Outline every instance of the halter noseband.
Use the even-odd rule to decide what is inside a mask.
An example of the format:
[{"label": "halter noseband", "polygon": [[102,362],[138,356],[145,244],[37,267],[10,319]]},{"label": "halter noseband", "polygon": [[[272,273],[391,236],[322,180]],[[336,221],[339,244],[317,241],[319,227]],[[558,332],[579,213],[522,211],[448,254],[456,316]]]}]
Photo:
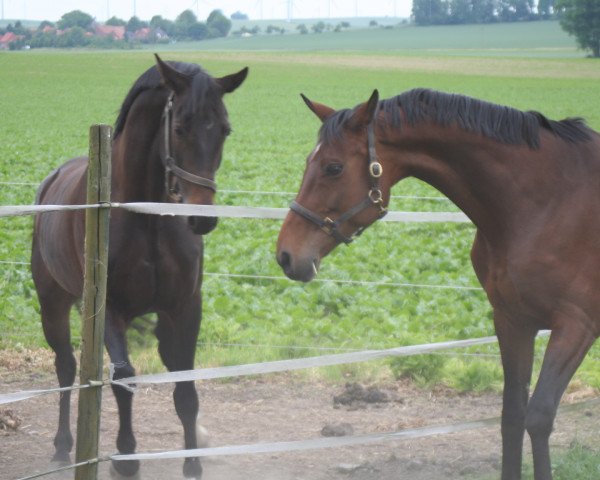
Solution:
[{"label": "halter noseband", "polygon": [[217,185],[213,180],[193,174],[183,169],[177,165],[175,160],[171,155],[171,125],[174,93],[171,92],[166,103],[163,114],[165,121],[164,136],[165,134],[165,156],[163,159],[163,164],[165,168],[165,187],[168,194],[174,201],[181,203],[183,199],[174,177],[176,177],[194,184],[205,187],[216,193]]},{"label": "halter noseband", "polygon": [[328,217],[322,217],[303,206],[294,200],[290,205],[290,209],[312,223],[316,225],[329,235],[339,242],[347,244],[351,243],[354,239],[362,233],[366,227],[362,227],[349,237],[346,236],[339,231],[339,226],[353,217],[363,210],[372,206],[379,208],[379,219],[386,215],[387,210],[383,203],[383,195],[380,188],[379,179],[383,172],[382,165],[378,162],[375,147],[375,141],[373,121],[367,127],[368,157],[368,169],[371,186],[366,198],[358,204],[352,207],[335,220],[335,221]]}]

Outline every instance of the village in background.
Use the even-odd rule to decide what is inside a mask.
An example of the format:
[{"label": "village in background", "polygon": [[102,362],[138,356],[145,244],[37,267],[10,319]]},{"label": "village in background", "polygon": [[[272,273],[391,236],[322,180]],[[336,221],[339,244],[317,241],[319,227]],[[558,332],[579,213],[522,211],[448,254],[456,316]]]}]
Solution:
[{"label": "village in background", "polygon": [[[232,27],[232,21],[219,10],[212,11],[205,22],[200,22],[191,10],[185,10],[173,22],[158,15],[153,17],[150,21],[143,21],[135,16],[128,21],[113,17],[102,23],[96,21],[91,15],[79,10],[75,10],[65,14],[57,21],[27,22],[19,20],[0,28],[0,49],[9,50],[16,50],[34,48],[59,48],[82,47],[111,48],[130,48],[141,43],[166,43],[183,40],[201,40],[228,36]],[[243,13],[237,12],[230,17],[236,19],[248,19]]]}]

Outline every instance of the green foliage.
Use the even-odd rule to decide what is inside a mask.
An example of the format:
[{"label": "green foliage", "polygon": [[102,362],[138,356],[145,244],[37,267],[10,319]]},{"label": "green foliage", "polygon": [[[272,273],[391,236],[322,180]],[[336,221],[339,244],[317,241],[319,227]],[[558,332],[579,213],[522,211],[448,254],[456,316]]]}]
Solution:
[{"label": "green foliage", "polygon": [[466,24],[474,23],[512,22],[516,21],[537,20],[548,17],[550,11],[534,12],[534,0],[414,0],[412,12],[416,25]]},{"label": "green foliage", "polygon": [[133,33],[140,29],[148,27],[148,23],[141,20],[136,16],[132,16],[129,20],[126,25],[126,31],[129,32]]},{"label": "green foliage", "polygon": [[208,30],[208,34],[210,38],[226,37],[231,29],[232,25],[231,20],[224,16],[221,10],[213,10],[209,15],[207,19],[206,23]]},{"label": "green foliage", "polygon": [[561,11],[560,20],[560,24],[564,30],[575,37],[579,47],[585,50],[591,50],[593,57],[600,57],[600,2],[587,0],[559,0],[556,7]]},{"label": "green foliage", "polygon": [[590,479],[600,478],[600,451],[589,447],[577,441],[573,441],[566,452],[555,457],[553,464],[553,471],[555,480]]},{"label": "green foliage", "polygon": [[64,14],[61,18],[57,23],[57,27],[62,30],[68,29],[69,28],[78,27],[84,30],[89,29],[93,21],[94,20],[92,16],[80,10],[74,10]]},{"label": "green foliage", "polygon": [[421,386],[430,386],[440,382],[443,376],[443,368],[446,362],[445,356],[440,355],[431,354],[427,355],[418,355],[403,357],[396,357],[391,359],[390,366],[392,372],[395,378],[408,378],[414,381]]},{"label": "green foliage", "polygon": [[[376,223],[348,248],[340,247],[324,260],[318,281],[304,285],[284,279],[274,259],[275,243],[281,222],[272,220],[221,219],[216,230],[206,237],[203,322],[198,353],[199,364],[251,362],[325,353],[321,349],[366,349],[389,348],[404,344],[477,337],[494,334],[490,308],[483,291],[403,287],[398,284],[478,286],[468,256],[475,229],[470,225]],[[163,52],[163,59],[197,62],[217,77],[250,65],[250,77],[238,91],[225,97],[234,134],[226,141],[222,167],[218,174],[220,204],[286,207],[298,189],[307,156],[314,146],[319,123],[298,98],[298,91],[339,108],[353,106],[366,99],[376,85],[383,99],[418,85],[458,92],[524,109],[538,109],[552,118],[581,115],[595,128],[600,128],[600,114],[591,99],[600,96],[600,84],[584,59],[479,58],[470,51],[461,55],[421,53],[318,53],[194,52]],[[0,140],[0,182],[30,182],[37,185],[51,171],[67,159],[87,152],[89,124],[112,122],[132,82],[154,62],[150,52],[29,52],[0,54],[0,90],[5,95]],[[21,262],[25,264],[0,263],[0,327],[3,349],[19,344],[45,346],[39,322],[39,310],[28,267],[32,218],[0,218],[0,262]],[[430,355],[397,367],[427,381],[451,384],[456,373],[458,388],[495,388],[499,380],[497,363],[474,367],[470,365],[485,361]],[[35,186],[0,185],[0,205],[33,204]],[[392,203],[393,210],[456,211],[449,202],[396,199]],[[133,350],[157,359],[151,328],[137,328],[129,333]],[[422,182],[408,179],[394,188],[393,195],[441,196]],[[589,379],[600,357],[600,345],[594,347],[579,376]],[[395,286],[329,282],[325,279],[372,282],[384,281]],[[290,192],[284,195],[234,193],[230,191]],[[78,342],[78,318],[75,314],[72,328],[74,343]],[[502,65],[502,75],[489,71],[490,63]],[[280,280],[249,278],[245,275],[274,276]],[[358,371],[352,366],[342,369],[346,374]],[[299,34],[273,38],[274,43]],[[436,64],[436,75],[431,75],[430,64]],[[370,32],[380,40],[381,29]],[[229,273],[243,277],[217,276]]]},{"label": "green foliage", "polygon": [[150,21],[150,26],[154,29],[160,29],[164,31],[169,37],[174,37],[176,33],[176,27],[174,22],[170,20],[166,19],[159,15],[153,17]]},{"label": "green foliage", "polygon": [[451,374],[448,382],[451,387],[461,392],[481,392],[489,390],[501,391],[503,379],[502,368],[499,362],[495,362],[482,360],[464,362],[458,359],[454,359],[448,363],[447,368]]},{"label": "green foliage", "polygon": [[126,21],[115,16],[114,16],[105,21],[105,25],[112,26],[126,26],[127,22]]}]

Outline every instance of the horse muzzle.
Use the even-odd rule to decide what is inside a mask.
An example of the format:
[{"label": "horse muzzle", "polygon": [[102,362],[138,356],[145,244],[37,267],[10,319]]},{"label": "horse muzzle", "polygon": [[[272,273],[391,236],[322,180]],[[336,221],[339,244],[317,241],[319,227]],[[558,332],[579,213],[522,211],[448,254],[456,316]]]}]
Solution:
[{"label": "horse muzzle", "polygon": [[316,258],[304,258],[295,260],[291,254],[284,250],[277,253],[277,260],[287,277],[293,280],[305,282],[309,282],[315,278],[318,272],[320,260]]},{"label": "horse muzzle", "polygon": [[218,217],[188,217],[188,223],[190,227],[194,234],[205,235],[209,233],[214,230],[217,225],[218,221]]}]

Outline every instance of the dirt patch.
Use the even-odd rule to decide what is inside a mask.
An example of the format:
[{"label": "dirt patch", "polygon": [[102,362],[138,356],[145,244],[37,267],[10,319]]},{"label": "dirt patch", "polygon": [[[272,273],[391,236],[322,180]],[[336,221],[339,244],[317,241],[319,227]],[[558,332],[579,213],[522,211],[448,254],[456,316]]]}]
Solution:
[{"label": "dirt patch", "polygon": [[[322,438],[324,426],[343,425],[347,434],[359,435],[432,425],[437,425],[498,416],[501,409],[501,398],[498,394],[464,395],[440,387],[426,392],[403,381],[377,385],[348,384],[336,385],[310,381],[290,375],[276,375],[263,378],[239,380],[225,383],[214,381],[199,383],[202,413],[200,421],[209,431],[211,446],[216,446]],[[497,477],[500,464],[500,438],[498,425],[466,432],[422,438],[389,441],[376,444],[289,453],[212,457],[203,460],[204,480],[387,480],[407,478],[414,480],[457,479]],[[9,405],[12,416],[22,423],[15,429],[0,430],[0,470],[2,479],[17,479],[53,468],[49,462],[53,452],[52,444],[58,413],[56,395],[48,395]],[[178,450],[182,444],[182,430],[172,405],[171,384],[138,389],[134,398],[134,422],[139,452]],[[559,415],[556,430],[552,438],[552,448],[566,447],[576,437],[584,441],[595,436],[600,407],[593,407],[588,410]],[[54,386],[51,374],[25,371],[17,378],[0,368],[0,393]],[[117,408],[110,390],[106,389],[102,409],[101,450],[104,455],[113,453],[117,426]],[[181,479],[182,460],[142,461],[141,478],[149,480]],[[99,470],[101,479],[110,479],[108,462],[102,462]],[[72,474],[54,475],[42,478],[72,478]],[[76,410],[76,394],[72,403]]]}]

